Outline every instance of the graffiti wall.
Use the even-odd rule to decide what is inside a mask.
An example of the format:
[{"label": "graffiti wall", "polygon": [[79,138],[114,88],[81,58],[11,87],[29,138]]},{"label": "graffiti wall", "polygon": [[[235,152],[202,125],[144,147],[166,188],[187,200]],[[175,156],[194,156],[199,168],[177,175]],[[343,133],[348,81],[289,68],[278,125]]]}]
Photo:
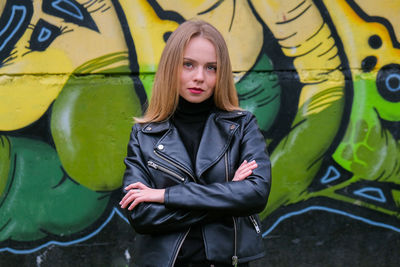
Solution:
[{"label": "graffiti wall", "polygon": [[2,0],[0,6],[0,266],[125,266],[129,265],[135,256],[132,246],[135,236],[118,206],[124,168],[123,162],[133,117],[141,114],[151,94],[151,87],[161,52],[170,34],[183,21],[193,18],[205,19],[219,29],[228,43],[240,105],[255,114],[271,155],[273,183],[268,205],[260,215],[263,221],[267,257],[252,266],[304,266],[312,264],[373,266],[377,265],[394,266],[400,259],[400,109],[400,0],[202,0],[196,1],[166,0]]}]

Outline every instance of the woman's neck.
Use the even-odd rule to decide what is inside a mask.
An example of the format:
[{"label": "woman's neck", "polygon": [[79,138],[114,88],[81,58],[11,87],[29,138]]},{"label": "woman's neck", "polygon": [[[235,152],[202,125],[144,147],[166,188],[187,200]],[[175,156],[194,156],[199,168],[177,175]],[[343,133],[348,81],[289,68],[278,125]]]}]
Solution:
[{"label": "woman's neck", "polygon": [[179,97],[179,100],[177,108],[175,112],[174,116],[180,119],[182,119],[186,121],[193,121],[191,122],[201,121],[205,119],[208,115],[215,105],[213,100],[213,96],[204,101],[199,103],[193,103],[188,101],[181,97]]}]

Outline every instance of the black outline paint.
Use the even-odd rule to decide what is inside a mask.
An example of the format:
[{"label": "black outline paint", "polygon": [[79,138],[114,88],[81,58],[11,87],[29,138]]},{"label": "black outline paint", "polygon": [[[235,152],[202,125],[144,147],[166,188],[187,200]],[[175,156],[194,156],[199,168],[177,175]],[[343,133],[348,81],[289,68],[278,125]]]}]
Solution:
[{"label": "black outline paint", "polygon": [[381,24],[386,28],[390,36],[392,43],[393,47],[398,48],[400,48],[400,42],[397,40],[394,29],[391,23],[385,18],[377,16],[371,16],[364,12],[354,1],[355,0],[346,0],[346,1],[350,6],[357,14],[362,19],[367,22],[373,22]]},{"label": "black outline paint", "polygon": [[132,37],[130,31],[128,22],[124,12],[118,0],[111,0],[121,25],[125,40],[128,50],[128,56],[130,64],[129,66],[131,71],[131,77],[133,81],[135,91],[139,99],[143,113],[147,108],[147,96],[143,85],[141,81],[138,76],[139,74],[139,66],[136,51],[135,45]]}]

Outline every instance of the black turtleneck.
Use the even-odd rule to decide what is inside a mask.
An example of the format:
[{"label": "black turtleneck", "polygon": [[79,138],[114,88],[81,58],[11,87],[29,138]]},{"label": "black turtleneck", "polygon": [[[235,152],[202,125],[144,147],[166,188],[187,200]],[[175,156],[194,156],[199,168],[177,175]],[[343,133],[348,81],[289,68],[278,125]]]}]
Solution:
[{"label": "black turtleneck", "polygon": [[200,142],[204,126],[212,108],[215,107],[212,95],[211,97],[204,101],[200,103],[192,103],[188,101],[181,97],[179,99],[178,105],[173,117],[173,122],[178,130],[179,134],[191,158],[194,167],[195,160]]},{"label": "black turtleneck", "polygon": [[[210,98],[200,103],[192,103],[185,100],[184,98],[180,97],[177,109],[172,119],[174,124],[178,130],[180,136],[184,144],[194,166],[197,153],[205,123],[211,111],[215,106],[212,95]],[[203,238],[202,236],[201,225],[193,225],[182,246],[179,252],[176,264],[175,266],[187,266],[187,262],[205,262],[206,258]]]}]

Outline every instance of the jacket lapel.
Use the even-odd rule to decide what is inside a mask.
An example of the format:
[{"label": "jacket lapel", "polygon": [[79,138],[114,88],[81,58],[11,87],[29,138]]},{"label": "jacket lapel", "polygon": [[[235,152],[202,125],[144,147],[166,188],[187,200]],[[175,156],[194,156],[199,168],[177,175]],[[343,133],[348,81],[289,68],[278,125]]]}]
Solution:
[{"label": "jacket lapel", "polygon": [[229,146],[233,135],[237,129],[239,125],[232,121],[228,120],[229,118],[234,117],[241,116],[242,113],[233,112],[235,113],[227,116],[212,114],[208,119],[205,125],[200,143],[196,157],[196,176],[199,177],[209,168],[223,156]]},{"label": "jacket lapel", "polygon": [[166,131],[164,135],[157,142],[154,147],[155,152],[168,160],[173,162],[184,168],[188,172],[194,177],[193,167],[190,158],[182,140],[177,130],[170,121],[168,121],[163,123],[163,125],[157,125],[153,123],[149,125],[154,134],[156,132]]},{"label": "jacket lapel", "polygon": [[244,115],[244,113],[240,111],[234,112],[221,112],[211,113],[206,122],[201,139],[196,157],[195,167],[195,173],[190,157],[178,132],[178,131],[170,121],[166,121],[158,123],[151,123],[143,127],[142,131],[149,134],[153,134],[165,132],[155,145],[154,150],[156,153],[182,167],[193,176],[198,178],[209,168],[214,164],[223,156],[230,144],[232,137],[240,125],[231,120]]}]

